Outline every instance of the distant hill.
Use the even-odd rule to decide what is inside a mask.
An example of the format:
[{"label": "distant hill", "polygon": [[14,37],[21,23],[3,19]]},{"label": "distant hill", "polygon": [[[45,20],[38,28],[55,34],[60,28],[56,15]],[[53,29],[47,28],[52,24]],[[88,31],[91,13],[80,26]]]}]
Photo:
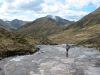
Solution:
[{"label": "distant hill", "polygon": [[27,23],[28,23],[28,22],[16,19],[11,21],[5,21],[1,19],[0,20],[0,27],[4,28],[8,30],[13,29],[17,29]]},{"label": "distant hill", "polygon": [[11,21],[4,21],[9,24],[11,28],[16,29],[17,29],[26,24],[27,22],[28,24],[28,21],[24,21],[16,19],[15,19]]},{"label": "distant hill", "polygon": [[84,17],[80,20],[73,24],[67,27],[65,31],[58,33],[60,34],[50,36],[49,38],[54,42],[61,43],[70,43],[79,44],[83,44],[88,45],[94,47],[99,47],[100,49],[100,8],[97,9]]},{"label": "distant hill", "polygon": [[0,27],[2,28],[6,28],[4,29],[10,30],[9,24],[4,21],[1,19],[0,20]]}]

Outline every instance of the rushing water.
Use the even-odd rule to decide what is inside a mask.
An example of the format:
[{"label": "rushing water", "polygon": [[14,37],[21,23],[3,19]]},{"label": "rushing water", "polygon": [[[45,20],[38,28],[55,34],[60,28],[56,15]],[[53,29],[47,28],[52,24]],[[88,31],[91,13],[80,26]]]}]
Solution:
[{"label": "rushing water", "polygon": [[38,45],[37,47],[41,48],[39,49],[41,50],[35,53],[36,54],[30,55],[20,56],[16,57],[3,59],[4,60],[0,61],[0,66],[1,68],[0,75],[100,75],[100,53],[96,50],[92,48],[86,48],[82,47],[72,46],[69,51],[69,55],[70,56],[66,57],[66,52],[65,45]]}]

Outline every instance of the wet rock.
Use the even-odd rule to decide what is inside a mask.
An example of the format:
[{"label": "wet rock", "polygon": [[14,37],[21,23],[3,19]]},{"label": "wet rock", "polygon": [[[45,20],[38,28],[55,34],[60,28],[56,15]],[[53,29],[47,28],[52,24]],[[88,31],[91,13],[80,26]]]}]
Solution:
[{"label": "wet rock", "polygon": [[82,47],[74,47],[70,48],[69,53],[69,57],[66,58],[66,50],[64,46],[65,46],[64,44],[62,45],[42,45],[38,46],[40,50],[33,55],[18,56],[16,57],[5,59],[2,61],[1,60],[0,66],[2,66],[2,72],[0,71],[0,75],[4,75],[2,74],[1,73],[4,73],[6,75],[100,75],[100,53],[97,51],[96,50]]}]

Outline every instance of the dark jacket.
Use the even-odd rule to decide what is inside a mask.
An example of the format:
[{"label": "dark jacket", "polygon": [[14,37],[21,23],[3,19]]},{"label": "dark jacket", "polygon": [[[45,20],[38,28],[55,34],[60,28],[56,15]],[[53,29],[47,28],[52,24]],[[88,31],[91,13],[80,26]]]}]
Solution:
[{"label": "dark jacket", "polygon": [[67,53],[70,48],[70,46],[68,45],[66,45],[66,49]]}]

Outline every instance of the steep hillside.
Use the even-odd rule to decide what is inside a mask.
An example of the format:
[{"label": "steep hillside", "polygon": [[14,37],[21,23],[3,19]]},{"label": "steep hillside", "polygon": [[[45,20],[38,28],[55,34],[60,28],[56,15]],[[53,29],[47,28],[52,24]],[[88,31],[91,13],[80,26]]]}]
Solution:
[{"label": "steep hillside", "polygon": [[80,20],[74,24],[69,26],[70,27],[66,28],[66,30],[56,35],[49,36],[51,37],[49,38],[55,42],[60,43],[70,43],[79,44],[83,44],[95,47],[100,47],[100,8],[98,8],[98,9],[84,17]]},{"label": "steep hillside", "polygon": [[[62,21],[61,21],[61,17],[59,20],[57,16],[55,19],[50,16],[45,16],[47,17],[44,17],[37,19],[34,21],[25,25],[20,28],[19,28],[18,32],[23,33],[23,34],[34,35],[35,33],[35,37],[37,33],[38,36],[41,35],[39,36],[44,35],[49,35],[55,33],[57,33],[62,30],[64,26],[62,27],[59,26],[59,21],[61,26],[61,23],[62,22],[63,22],[62,25],[64,24],[68,24],[67,23],[69,24],[70,21],[65,20],[68,21],[65,23],[65,21],[63,18]],[[71,21],[71,23],[72,23],[72,22]]]},{"label": "steep hillside", "polygon": [[71,27],[76,27],[83,28],[89,25],[100,24],[100,6],[99,8],[87,15],[77,22],[73,24],[75,25],[73,26]]},{"label": "steep hillside", "polygon": [[[37,36],[37,35],[47,35],[48,34],[48,35],[58,31],[57,32],[60,31],[61,28],[57,26],[56,22],[53,19],[47,18],[47,17],[39,18],[39,19],[37,19],[34,21],[23,26],[23,27],[19,28],[18,32],[24,33],[23,34],[32,35],[35,34],[35,35]],[[36,34],[38,34],[36,35]]]}]

